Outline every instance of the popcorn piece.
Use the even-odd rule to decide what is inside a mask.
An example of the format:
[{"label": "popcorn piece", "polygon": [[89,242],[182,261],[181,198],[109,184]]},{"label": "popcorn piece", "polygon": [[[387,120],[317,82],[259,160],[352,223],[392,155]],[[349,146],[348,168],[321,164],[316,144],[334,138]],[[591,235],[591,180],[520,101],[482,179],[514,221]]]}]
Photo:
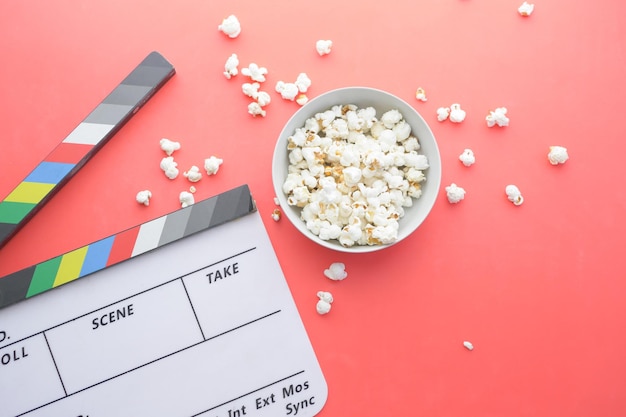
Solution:
[{"label": "popcorn piece", "polygon": [[450,112],[449,117],[450,121],[456,123],[460,123],[464,120],[466,116],[466,111],[462,110],[460,104],[455,103],[450,106]]},{"label": "popcorn piece", "polygon": [[195,202],[193,194],[187,191],[182,191],[179,195],[179,200],[181,204],[181,207],[184,208],[194,204]]},{"label": "popcorn piece", "polygon": [[459,156],[459,160],[464,164],[462,165],[468,166],[468,167],[475,163],[475,157],[473,151],[470,149],[465,149],[461,155]]},{"label": "popcorn piece", "polygon": [[163,151],[169,156],[170,156],[174,153],[173,152],[178,150],[181,148],[181,144],[178,142],[172,141],[166,138],[162,138],[160,141],[160,146]]},{"label": "popcorn piece", "polygon": [[387,129],[393,128],[394,126],[400,122],[403,118],[402,114],[396,109],[393,109],[386,112],[381,116],[380,120]]},{"label": "popcorn piece", "polygon": [[517,186],[513,185],[507,185],[505,189],[506,194],[509,200],[509,201],[513,202],[514,205],[518,206],[522,204],[524,200],[523,196],[522,196],[520,191]]},{"label": "popcorn piece", "polygon": [[475,348],[474,347],[472,343],[468,341],[464,341],[463,344],[463,346],[467,349],[471,351]]},{"label": "popcorn piece", "polygon": [[300,73],[297,78],[294,84],[296,85],[300,93],[305,93],[311,85],[312,83],[310,79],[306,73]]},{"label": "popcorn piece", "polygon": [[136,201],[140,204],[147,206],[149,205],[149,201],[152,196],[152,193],[148,190],[144,190],[139,192],[138,192],[136,196]]},{"label": "popcorn piece", "polygon": [[190,192],[193,194],[194,193],[197,191],[195,186],[191,185],[193,186],[190,186],[189,191]]},{"label": "popcorn piece", "polygon": [[264,82],[266,80],[265,76],[268,72],[267,68],[263,67],[259,67],[256,63],[252,63],[246,68],[242,68],[241,71],[242,74],[249,77],[254,81],[260,82]]},{"label": "popcorn piece", "polygon": [[561,146],[550,146],[549,149],[548,157],[550,164],[554,165],[563,164],[569,159],[568,153],[566,148]]},{"label": "popcorn piece", "polygon": [[274,204],[278,206],[280,205],[280,199],[279,201],[278,197],[275,196],[274,199]]},{"label": "popcorn piece", "polygon": [[227,79],[231,79],[232,77],[237,75],[239,71],[238,70],[239,62],[237,54],[233,53],[227,60],[225,64],[225,70],[223,74],[224,74]]},{"label": "popcorn piece", "polygon": [[259,91],[260,85],[257,81],[253,83],[244,83],[242,86],[242,92],[246,95],[256,100],[256,102],[251,102],[248,106],[248,113],[256,117],[259,115],[265,117],[267,112],[261,108],[270,103],[271,99],[270,95],[266,92],[262,91]]},{"label": "popcorn piece", "polygon": [[246,83],[242,84],[242,90],[243,94],[256,100],[258,96],[259,92],[260,85],[257,81],[253,83]]},{"label": "popcorn piece", "polygon": [[308,102],[308,98],[306,94],[300,94],[296,97],[295,101],[301,106],[302,106]]},{"label": "popcorn piece", "polygon": [[328,303],[332,303],[334,301],[333,298],[332,294],[330,292],[320,291],[317,294],[318,298]]},{"label": "popcorn piece", "polygon": [[507,110],[505,107],[501,107],[489,112],[491,113],[486,117],[488,127],[492,127],[496,124],[501,127],[508,126],[509,124],[509,118],[506,116]]},{"label": "popcorn piece", "polygon": [[251,102],[248,106],[248,113],[255,117],[259,115],[263,117],[267,116],[266,115],[266,112],[261,106],[258,102]]},{"label": "popcorn piece", "polygon": [[317,312],[321,315],[328,314],[331,308],[331,304],[325,301],[320,299],[317,303],[316,308]]},{"label": "popcorn piece", "polygon": [[350,186],[356,186],[361,180],[362,176],[362,172],[360,168],[355,166],[350,166],[343,169],[344,181],[346,185]]},{"label": "popcorn piece", "polygon": [[294,101],[296,97],[300,92],[297,85],[294,83],[286,83],[282,81],[278,81],[275,88],[276,91],[281,94],[281,97],[286,100]]},{"label": "popcorn piece", "polygon": [[272,215],[272,219],[277,222],[278,221],[281,219],[282,213],[280,209],[277,208],[273,210]]},{"label": "popcorn piece", "polygon": [[439,122],[445,121],[449,117],[451,110],[450,108],[446,107],[441,107],[437,109],[437,118]]},{"label": "popcorn piece", "polygon": [[224,19],[223,19],[222,23],[218,26],[218,30],[222,32],[232,39],[238,37],[241,32],[241,25],[238,19],[235,15],[231,15]]},{"label": "popcorn piece", "polygon": [[196,166],[194,165],[187,171],[183,173],[183,176],[187,178],[190,182],[198,182],[202,178],[202,174],[200,173],[200,169]]},{"label": "popcorn piece", "polygon": [[206,171],[208,175],[213,175],[217,173],[221,164],[223,163],[223,160],[214,156],[211,156],[207,159],[205,159],[204,164],[204,168]]},{"label": "popcorn piece", "polygon": [[319,299],[316,306],[317,312],[321,315],[327,314],[330,311],[333,300],[332,294],[330,292],[318,291],[317,295]]},{"label": "popcorn piece", "polygon": [[518,13],[522,16],[527,17],[531,15],[534,9],[534,4],[529,4],[528,2],[524,1],[520,7],[518,9]]},{"label": "popcorn piece", "polygon": [[319,55],[322,56],[329,54],[331,51],[332,45],[332,41],[330,40],[318,40],[316,43],[316,49]]},{"label": "popcorn piece", "polygon": [[178,176],[179,172],[178,168],[177,167],[178,164],[172,159],[174,158],[170,156],[162,159],[160,166],[161,168],[169,179],[174,179]]},{"label": "popcorn piece", "polygon": [[424,89],[422,87],[418,87],[416,91],[416,99],[422,101],[422,102],[426,102],[427,100],[426,94]]},{"label": "popcorn piece", "polygon": [[268,105],[271,101],[271,97],[270,96],[267,92],[263,91],[259,91],[257,97],[257,102],[259,106],[264,107]]},{"label": "popcorn piece", "polygon": [[455,204],[463,200],[466,192],[463,188],[458,186],[454,183],[450,185],[445,187],[446,192],[448,201],[453,204]]},{"label": "popcorn piece", "polygon": [[337,262],[330,264],[329,268],[324,270],[324,275],[328,278],[332,280],[338,281],[342,280],[346,278],[348,274],[345,270],[345,264]]}]

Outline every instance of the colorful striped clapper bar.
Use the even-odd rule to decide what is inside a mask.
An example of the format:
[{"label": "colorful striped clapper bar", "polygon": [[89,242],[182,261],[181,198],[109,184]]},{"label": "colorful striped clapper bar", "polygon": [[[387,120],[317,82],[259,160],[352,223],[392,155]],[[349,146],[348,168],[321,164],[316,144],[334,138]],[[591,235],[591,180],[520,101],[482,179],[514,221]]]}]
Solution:
[{"label": "colorful striped clapper bar", "polygon": [[48,201],[87,162],[148,100],[156,92],[176,73],[174,68],[159,52],[152,52],[59,144],[51,152],[39,165],[0,202],[0,248]]},{"label": "colorful striped clapper bar", "polygon": [[196,233],[222,224],[256,211],[256,207],[248,186],[243,185],[137,226],[48,260],[0,278],[0,308],[4,307],[44,292],[121,262],[158,248]]}]

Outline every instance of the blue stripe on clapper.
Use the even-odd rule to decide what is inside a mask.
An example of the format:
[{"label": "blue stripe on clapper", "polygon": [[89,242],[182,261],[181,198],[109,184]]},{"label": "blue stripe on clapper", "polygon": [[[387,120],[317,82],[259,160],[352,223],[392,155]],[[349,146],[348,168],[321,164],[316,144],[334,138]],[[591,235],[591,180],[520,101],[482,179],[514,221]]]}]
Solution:
[{"label": "blue stripe on clapper", "polygon": [[24,182],[44,183],[51,184],[58,184],[71,170],[76,165],[69,163],[51,162],[43,161],[25,178]]},{"label": "blue stripe on clapper", "polygon": [[106,267],[110,252],[116,236],[112,236],[96,242],[89,245],[80,274],[81,277],[102,269]]}]

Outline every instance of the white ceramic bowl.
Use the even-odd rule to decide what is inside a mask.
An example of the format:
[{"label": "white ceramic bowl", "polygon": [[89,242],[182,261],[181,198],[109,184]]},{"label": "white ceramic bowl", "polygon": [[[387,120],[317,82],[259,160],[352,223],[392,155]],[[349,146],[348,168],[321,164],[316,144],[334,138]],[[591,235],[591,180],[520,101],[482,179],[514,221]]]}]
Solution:
[{"label": "white ceramic bowl", "polygon": [[[276,144],[273,157],[272,173],[274,189],[283,214],[302,234],[322,246],[338,251],[352,253],[365,253],[383,249],[404,239],[414,232],[425,219],[434,205],[440,188],[441,178],[441,162],[439,150],[432,131],[419,113],[405,101],[385,91],[364,87],[346,87],[327,92],[316,97],[299,109],[288,121],[281,132]],[[283,184],[287,176],[289,163],[287,146],[288,138],[298,128],[304,126],[306,120],[336,105],[354,104],[360,108],[375,107],[378,119],[387,111],[393,109],[400,111],[412,129],[412,134],[417,137],[421,145],[419,152],[428,158],[429,168],[425,171],[426,179],[422,184],[422,194],[418,199],[414,199],[412,206],[405,208],[405,214],[400,220],[397,240],[391,244],[383,245],[354,245],[346,248],[336,240],[323,240],[308,230],[304,221],[300,218],[301,208],[288,205],[286,196],[282,190]]]}]

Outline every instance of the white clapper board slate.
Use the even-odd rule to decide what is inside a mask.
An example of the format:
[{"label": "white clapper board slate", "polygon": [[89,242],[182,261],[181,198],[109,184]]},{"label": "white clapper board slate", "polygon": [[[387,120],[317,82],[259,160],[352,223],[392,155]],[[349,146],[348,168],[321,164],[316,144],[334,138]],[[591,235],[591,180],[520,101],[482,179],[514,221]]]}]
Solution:
[{"label": "white clapper board slate", "polygon": [[[163,245],[149,241],[165,223],[167,216],[143,225],[144,237],[139,233],[132,257],[59,287],[0,309],[0,417],[104,417],[119,416],[182,417],[201,416],[212,417],[313,416],[321,410],[327,399],[327,385],[258,211],[254,210],[216,226],[204,225],[199,230]],[[227,206],[217,207],[213,198],[195,204],[211,206],[210,210],[229,210]]]}]

